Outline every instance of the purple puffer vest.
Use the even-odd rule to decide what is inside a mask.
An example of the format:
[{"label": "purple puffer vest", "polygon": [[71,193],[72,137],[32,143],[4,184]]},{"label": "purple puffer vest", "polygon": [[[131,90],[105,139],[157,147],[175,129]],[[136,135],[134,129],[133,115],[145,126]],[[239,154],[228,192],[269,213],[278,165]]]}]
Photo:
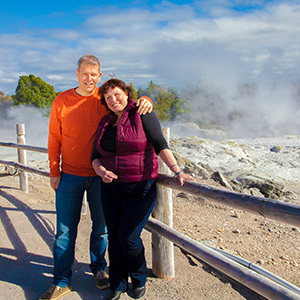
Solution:
[{"label": "purple puffer vest", "polygon": [[157,178],[158,174],[158,159],[153,147],[146,137],[143,127],[141,117],[139,115],[132,99],[131,99],[128,104],[119,121],[117,128],[117,140],[116,153],[103,150],[100,145],[100,141],[106,129],[110,126],[114,124],[117,118],[115,114],[111,113],[105,117],[100,121],[96,138],[96,147],[101,155],[100,161],[107,170],[109,170],[118,175],[117,182],[135,182],[148,180]]}]

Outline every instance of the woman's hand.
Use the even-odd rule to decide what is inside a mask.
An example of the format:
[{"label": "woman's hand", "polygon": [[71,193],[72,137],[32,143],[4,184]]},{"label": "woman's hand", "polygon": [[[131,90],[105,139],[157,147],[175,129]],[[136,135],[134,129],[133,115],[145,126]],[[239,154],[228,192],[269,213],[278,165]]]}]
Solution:
[{"label": "woman's hand", "polygon": [[178,180],[179,181],[181,186],[183,186],[185,181],[187,180],[196,181],[195,178],[194,178],[188,174],[187,174],[183,172],[181,173],[180,174],[176,176]]},{"label": "woman's hand", "polygon": [[136,106],[138,107],[138,112],[140,115],[144,115],[151,112],[153,108],[153,104],[149,99],[151,98],[148,98],[142,97],[138,99],[137,102]]},{"label": "woman's hand", "polygon": [[105,171],[102,171],[100,176],[101,176],[103,182],[107,183],[111,183],[113,180],[118,178],[118,176],[112,172],[105,169]]},{"label": "woman's hand", "polygon": [[112,172],[106,169],[101,163],[99,159],[95,159],[92,161],[92,165],[97,175],[101,177],[103,182],[107,183],[111,183],[113,180],[118,178],[118,176]]}]

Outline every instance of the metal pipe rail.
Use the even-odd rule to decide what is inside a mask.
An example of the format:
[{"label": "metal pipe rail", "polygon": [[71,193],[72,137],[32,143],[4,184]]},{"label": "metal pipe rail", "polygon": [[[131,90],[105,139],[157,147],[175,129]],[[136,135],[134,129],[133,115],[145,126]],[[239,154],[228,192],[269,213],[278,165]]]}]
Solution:
[{"label": "metal pipe rail", "polygon": [[230,277],[245,286],[268,299],[273,300],[300,300],[300,291],[296,292],[290,289],[285,285],[282,285],[246,267],[214,250],[207,246],[188,237],[159,221],[153,218],[149,218],[146,227],[152,231],[156,232],[168,239],[178,246],[199,259]]},{"label": "metal pipe rail", "polygon": [[246,267],[266,277],[291,290],[300,295],[300,289],[296,286],[277,276],[255,264],[248,261],[242,258],[232,254],[220,249],[211,246],[207,246],[210,248],[233,260]]}]

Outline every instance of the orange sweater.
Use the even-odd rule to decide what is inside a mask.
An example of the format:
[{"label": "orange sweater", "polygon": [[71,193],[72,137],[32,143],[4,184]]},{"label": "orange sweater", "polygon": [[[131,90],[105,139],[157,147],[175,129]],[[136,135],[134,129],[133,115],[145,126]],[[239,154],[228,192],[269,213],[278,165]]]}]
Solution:
[{"label": "orange sweater", "polygon": [[[53,103],[50,116],[48,143],[48,152],[50,171],[50,177],[60,176],[60,169],[65,173],[82,176],[96,176],[90,161],[95,135],[97,130],[99,121],[108,113],[105,107],[101,103],[98,94],[98,87],[92,96],[86,97],[76,94],[74,88],[61,93],[56,97]],[[60,162],[60,155],[62,159]]]}]

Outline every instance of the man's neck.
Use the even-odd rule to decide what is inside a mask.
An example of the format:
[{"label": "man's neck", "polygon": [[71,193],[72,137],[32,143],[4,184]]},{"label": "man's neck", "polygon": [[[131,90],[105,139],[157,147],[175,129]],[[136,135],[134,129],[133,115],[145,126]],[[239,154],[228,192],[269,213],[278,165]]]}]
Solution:
[{"label": "man's neck", "polygon": [[94,89],[91,93],[87,93],[83,91],[78,87],[77,86],[74,90],[76,94],[77,94],[84,97],[88,97],[93,95],[95,91]]}]

